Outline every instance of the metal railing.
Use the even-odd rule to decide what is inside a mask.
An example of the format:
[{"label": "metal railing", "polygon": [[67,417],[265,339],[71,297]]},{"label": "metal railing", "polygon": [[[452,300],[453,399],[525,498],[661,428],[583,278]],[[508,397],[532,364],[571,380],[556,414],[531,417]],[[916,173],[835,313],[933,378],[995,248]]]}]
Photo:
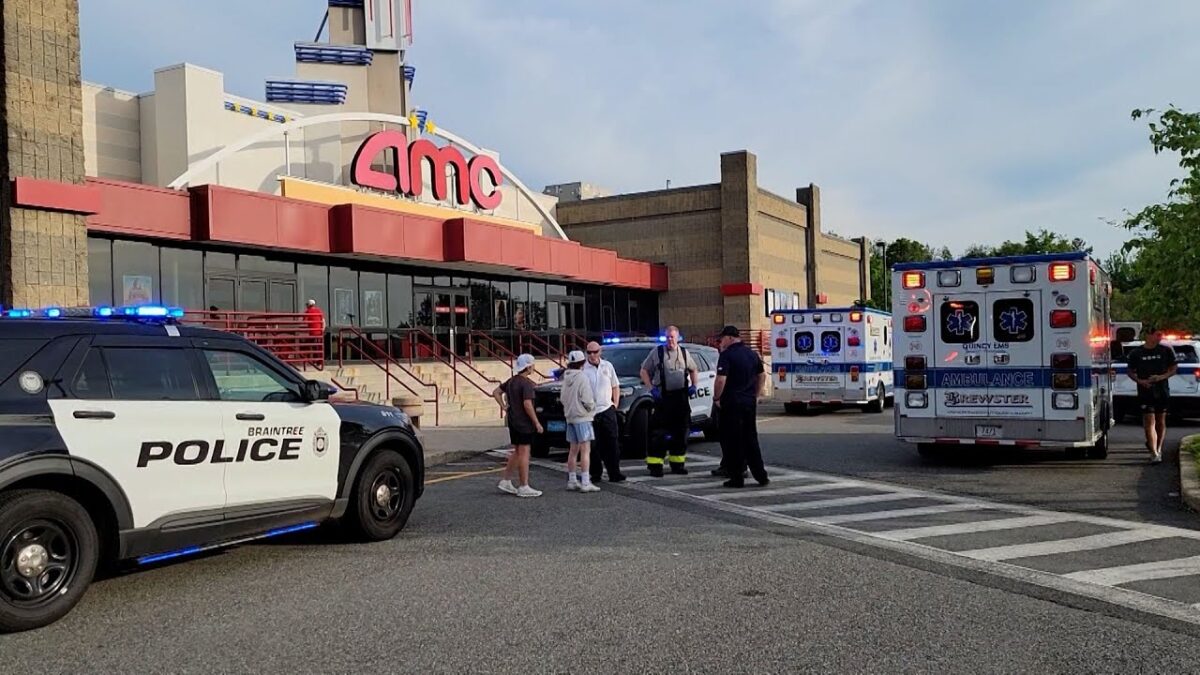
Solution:
[{"label": "metal railing", "polygon": [[323,369],[325,360],[324,343],[324,331],[318,325],[315,332],[313,318],[303,313],[234,312],[230,311],[186,311],[182,323],[211,328],[237,334],[268,350],[285,362],[300,368],[309,367]]},{"label": "metal railing", "polygon": [[[338,362],[340,367],[344,366],[344,358],[347,351],[356,352],[365,361],[381,369],[385,374],[385,397],[390,404],[392,399],[390,389],[393,381],[415,396],[420,397],[420,393],[401,378],[393,371],[393,367],[406,375],[421,386],[433,389],[432,399],[422,399],[422,403],[431,403],[434,408],[434,425],[440,424],[440,393],[436,384],[423,381],[417,374],[392,357],[372,341],[358,328],[346,327],[338,329],[336,334]],[[347,335],[354,339],[348,340]],[[373,351],[374,355],[368,352]]]},{"label": "metal railing", "polygon": [[[452,383],[453,393],[458,394],[458,379],[462,379],[486,396],[490,398],[493,392],[486,387],[496,385],[500,383],[475,367],[468,358],[459,356],[451,349],[440,341],[437,336],[423,329],[416,328],[399,331],[407,334],[414,349],[409,349],[409,361],[412,366],[415,362],[413,355],[418,349],[425,350],[428,344],[426,353],[436,361],[445,365],[450,368],[453,374]],[[482,380],[486,385],[482,385],[460,369],[465,368]]]},{"label": "metal railing", "polygon": [[[749,347],[758,354],[763,357],[769,357],[771,353],[770,338],[770,330],[758,329],[753,330],[749,329],[739,329],[742,341]],[[709,335],[706,339],[706,345],[716,348],[719,347],[720,338],[719,331]]]},{"label": "metal railing", "polygon": [[[468,335],[467,353],[472,362],[476,353],[499,360],[511,369],[515,366],[517,354],[493,337],[487,331],[472,330]],[[539,370],[535,366],[532,371],[544,380],[550,380],[549,376]]]}]

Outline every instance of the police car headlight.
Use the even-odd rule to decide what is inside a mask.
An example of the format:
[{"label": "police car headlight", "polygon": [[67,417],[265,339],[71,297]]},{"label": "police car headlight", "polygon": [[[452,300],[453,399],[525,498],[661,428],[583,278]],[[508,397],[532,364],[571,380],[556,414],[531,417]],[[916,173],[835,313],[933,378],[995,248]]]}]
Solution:
[{"label": "police car headlight", "polygon": [[1074,393],[1054,393],[1052,403],[1053,408],[1057,410],[1072,410],[1078,408],[1078,395]]},{"label": "police car headlight", "polygon": [[629,396],[633,395],[634,391],[634,387],[621,387],[619,390],[619,394],[622,396]]},{"label": "police car headlight", "polygon": [[928,395],[924,392],[907,392],[905,398],[905,403],[908,408],[926,408],[928,405]]}]

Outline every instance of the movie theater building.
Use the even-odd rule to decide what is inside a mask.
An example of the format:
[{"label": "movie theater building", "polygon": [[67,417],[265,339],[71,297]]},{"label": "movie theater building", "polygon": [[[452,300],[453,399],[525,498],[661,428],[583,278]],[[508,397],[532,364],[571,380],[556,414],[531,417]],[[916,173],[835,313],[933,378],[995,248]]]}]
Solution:
[{"label": "movie theater building", "polygon": [[0,303],[8,306],[161,303],[212,312],[296,313],[310,297],[324,310],[331,333],[349,327],[386,341],[390,331],[422,329],[461,354],[464,334],[483,333],[515,348],[514,336],[531,333],[561,349],[566,334],[596,338],[603,333],[656,333],[664,322],[680,323],[691,334],[708,334],[727,322],[758,329],[772,307],[847,303],[865,295],[865,253],[856,245],[820,234],[817,190],[794,203],[760,190],[749,153],[723,156],[720,184],[588,200],[581,190],[560,197],[530,189],[502,164],[502,155],[439,126],[436,110],[415,109],[410,102],[421,75],[407,58],[413,31],[405,0],[330,0],[321,42],[295,43],[295,77],[267,81],[262,102],[229,94],[221,73],[187,63],[155,70],[153,91],[135,94],[79,80],[78,18],[71,0],[4,0],[3,102],[0,133],[5,188],[0,206]]}]

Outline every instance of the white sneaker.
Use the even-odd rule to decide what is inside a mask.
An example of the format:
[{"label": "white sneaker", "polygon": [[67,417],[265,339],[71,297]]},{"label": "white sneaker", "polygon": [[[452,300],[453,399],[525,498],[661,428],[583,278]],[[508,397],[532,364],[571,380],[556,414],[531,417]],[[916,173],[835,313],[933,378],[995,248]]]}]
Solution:
[{"label": "white sneaker", "polygon": [[592,483],[585,483],[579,488],[581,492],[588,493],[592,493],[602,491],[599,487]]},{"label": "white sneaker", "polygon": [[1151,464],[1160,464],[1163,460],[1161,452],[1155,452],[1151,460]]},{"label": "white sneaker", "polygon": [[578,491],[581,489],[579,481],[574,480],[569,480],[567,486],[567,491]]},{"label": "white sneaker", "polygon": [[534,498],[542,496],[542,492],[527,485],[525,485],[518,488],[515,493],[518,497],[527,498]]},{"label": "white sneaker", "polygon": [[518,490],[513,484],[511,480],[501,480],[497,486],[499,490],[506,493],[515,495],[520,494]]}]

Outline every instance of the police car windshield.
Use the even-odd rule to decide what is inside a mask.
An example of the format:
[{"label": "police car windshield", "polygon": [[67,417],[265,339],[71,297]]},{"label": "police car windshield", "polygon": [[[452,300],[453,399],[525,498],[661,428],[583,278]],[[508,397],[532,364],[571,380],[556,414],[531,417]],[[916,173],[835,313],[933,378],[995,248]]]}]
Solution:
[{"label": "police car windshield", "polygon": [[654,346],[650,345],[642,346],[607,347],[602,351],[603,358],[611,362],[619,378],[633,377],[639,377],[641,365],[649,352]]}]

